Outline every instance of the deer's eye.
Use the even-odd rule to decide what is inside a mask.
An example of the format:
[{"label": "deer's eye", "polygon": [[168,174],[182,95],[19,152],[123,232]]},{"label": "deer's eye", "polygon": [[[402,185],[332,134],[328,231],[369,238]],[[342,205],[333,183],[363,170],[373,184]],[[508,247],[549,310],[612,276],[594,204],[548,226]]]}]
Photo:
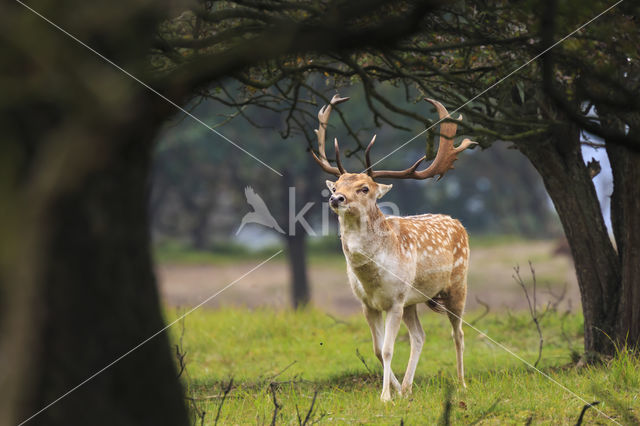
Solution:
[{"label": "deer's eye", "polygon": [[369,192],[369,191],[368,187],[364,186],[366,187],[362,187],[360,190],[361,192],[365,194]]},{"label": "deer's eye", "polygon": [[335,192],[336,190],[336,189],[334,186],[332,189],[331,187],[331,192]]}]

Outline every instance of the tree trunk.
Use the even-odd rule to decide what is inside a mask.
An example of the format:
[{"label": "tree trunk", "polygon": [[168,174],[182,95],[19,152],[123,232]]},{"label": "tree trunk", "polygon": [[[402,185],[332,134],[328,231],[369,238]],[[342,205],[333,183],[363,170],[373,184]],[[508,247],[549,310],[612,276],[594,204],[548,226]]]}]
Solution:
[{"label": "tree trunk", "polygon": [[[630,348],[640,349],[640,153],[632,151],[622,146],[607,142],[606,147],[613,173],[613,180],[614,188],[611,198],[611,209],[612,225],[617,246],[619,260],[621,267],[621,276],[619,296],[619,305],[615,332],[612,336],[620,348],[627,344]],[[639,129],[632,127],[629,135],[640,137]]]},{"label": "tree trunk", "polygon": [[287,251],[289,262],[291,277],[291,291],[292,301],[294,308],[305,307],[310,301],[310,292],[307,271],[306,236],[304,232],[299,230],[295,236],[286,236],[287,247]]},{"label": "tree trunk", "polygon": [[[93,378],[90,377],[164,327],[150,259],[147,208],[147,181],[152,141],[162,122],[173,110],[158,98],[103,62],[22,6],[15,4],[1,8],[0,23],[13,29],[0,41],[3,96],[0,100],[0,125],[3,137],[0,147],[0,384],[0,425],[21,423],[35,415],[28,424],[59,425],[127,425],[188,424],[188,416],[166,334],[158,336]],[[97,21],[73,19],[81,4],[61,1],[55,5],[39,2],[37,8],[47,17],[89,43],[134,74],[143,76],[140,58],[145,58],[160,14],[144,5],[127,9],[113,3],[92,3],[92,15]],[[118,9],[121,13],[105,13]]]},{"label": "tree trunk", "polygon": [[[42,326],[37,332],[39,344],[33,360],[34,391],[27,399],[22,409],[22,419],[26,419],[164,327],[150,258],[147,204],[147,174],[151,145],[131,139],[102,171],[91,174],[77,190],[55,201],[49,211],[50,236],[44,250],[47,256],[43,263],[42,285],[38,297],[43,308],[37,313]],[[188,424],[188,418],[166,332],[162,333],[33,419],[33,423],[46,425],[91,424],[97,425]]]},{"label": "tree trunk", "polygon": [[[284,235],[287,247],[287,253],[291,279],[290,284],[292,303],[295,309],[307,305],[310,301],[310,292],[307,268],[306,239],[307,235],[305,229],[297,221],[290,230],[288,226],[284,228],[286,235]],[[282,187],[282,203],[281,210],[285,219],[282,223],[288,225],[289,220],[288,216],[290,209],[289,203],[294,203],[298,199],[289,199],[289,188],[295,186],[294,178],[291,172],[287,169],[283,170]],[[297,203],[293,206],[294,212],[300,204],[304,205],[306,199],[304,191],[302,191],[302,203]],[[305,189],[299,186],[295,189]]]},{"label": "tree trunk", "polygon": [[573,256],[581,297],[584,320],[584,346],[587,357],[594,353],[613,354],[615,349],[610,337],[615,334],[619,299],[619,286],[620,272],[617,256],[606,229],[595,190],[582,156],[578,128],[572,125],[562,125],[556,127],[550,139],[537,142],[519,143],[518,147],[531,162],[541,175],[548,193],[552,200],[559,216]]}]

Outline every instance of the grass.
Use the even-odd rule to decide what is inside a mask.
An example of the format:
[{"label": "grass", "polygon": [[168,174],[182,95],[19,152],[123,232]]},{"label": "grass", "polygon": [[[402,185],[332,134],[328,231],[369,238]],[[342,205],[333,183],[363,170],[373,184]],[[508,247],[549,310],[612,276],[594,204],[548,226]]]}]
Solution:
[{"label": "grass", "polygon": [[[270,257],[279,250],[285,250],[284,246],[271,246],[256,250],[250,250],[243,246],[233,245],[222,247],[213,247],[209,250],[198,250],[176,242],[167,242],[154,246],[153,251],[155,264],[172,265],[184,265],[231,266],[245,262],[258,263]],[[310,264],[344,270],[344,256],[341,251],[329,248],[323,243],[314,242],[307,245],[307,263]],[[271,262],[287,263],[288,259],[286,252],[275,258]]]},{"label": "grass", "polygon": [[[421,317],[427,336],[417,373],[412,397],[395,397],[392,403],[380,403],[381,367],[372,352],[369,330],[362,316],[341,320],[315,310],[291,311],[224,309],[215,311],[199,310],[185,318],[181,349],[186,353],[186,370],[182,376],[189,395],[193,412],[205,412],[204,424],[213,424],[219,409],[219,424],[271,423],[274,412],[274,394],[279,407],[276,417],[277,424],[299,424],[298,413],[303,421],[316,395],[308,422],[374,424],[434,424],[441,422],[447,396],[450,391],[450,419],[453,424],[524,424],[531,419],[534,424],[575,424],[584,403],[492,343],[486,336],[496,339],[530,362],[537,358],[538,337],[527,314],[490,314],[477,322],[476,326],[482,334],[465,325],[467,391],[458,389],[455,378],[455,355],[447,317],[426,311]],[[577,369],[571,362],[573,350],[582,347],[582,320],[580,316],[549,312],[541,320],[545,342],[539,369],[589,402],[600,401],[599,408],[622,424],[636,424],[640,415],[640,361],[624,350],[606,365]],[[393,364],[394,373],[401,378],[409,355],[408,335],[403,326],[397,340]],[[609,424],[593,407],[585,414],[585,423]],[[181,326],[177,325],[172,329],[174,342],[180,343]],[[233,377],[233,386],[221,406],[224,389]],[[175,318],[181,311],[170,310],[167,317]],[[471,322],[478,315],[470,312],[465,318]]]}]

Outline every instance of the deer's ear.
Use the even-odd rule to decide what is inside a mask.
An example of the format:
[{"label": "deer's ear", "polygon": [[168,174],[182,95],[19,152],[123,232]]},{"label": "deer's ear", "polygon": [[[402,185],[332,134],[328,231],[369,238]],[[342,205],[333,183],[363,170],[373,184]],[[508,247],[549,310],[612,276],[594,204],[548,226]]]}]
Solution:
[{"label": "deer's ear", "polygon": [[331,180],[326,180],[326,184],[328,188],[331,192],[333,192],[335,188],[335,182],[329,181]]},{"label": "deer's ear", "polygon": [[377,194],[377,198],[381,198],[391,189],[393,185],[389,184],[389,185],[382,184],[378,184]]}]

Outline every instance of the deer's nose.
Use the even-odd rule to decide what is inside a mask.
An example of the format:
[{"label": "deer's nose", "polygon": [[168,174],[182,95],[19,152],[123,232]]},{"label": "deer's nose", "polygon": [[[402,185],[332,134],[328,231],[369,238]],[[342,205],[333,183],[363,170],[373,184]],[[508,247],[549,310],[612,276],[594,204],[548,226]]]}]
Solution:
[{"label": "deer's nose", "polygon": [[330,197],[329,201],[332,207],[338,207],[339,204],[344,203],[346,199],[344,195],[337,193],[335,194],[334,194]]}]

